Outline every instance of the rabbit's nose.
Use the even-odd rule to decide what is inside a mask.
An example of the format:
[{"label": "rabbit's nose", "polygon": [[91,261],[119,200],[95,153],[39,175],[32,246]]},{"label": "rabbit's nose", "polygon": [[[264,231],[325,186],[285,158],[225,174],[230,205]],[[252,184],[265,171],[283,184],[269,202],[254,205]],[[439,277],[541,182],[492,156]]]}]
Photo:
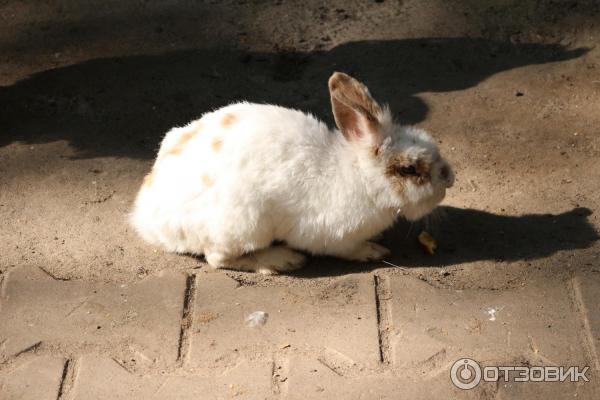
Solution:
[{"label": "rabbit's nose", "polygon": [[454,182],[454,177],[452,172],[449,166],[447,165],[443,165],[440,170],[440,178],[446,183],[446,187],[448,188],[452,187],[452,186]]},{"label": "rabbit's nose", "polygon": [[448,166],[443,166],[440,170],[440,175],[441,179],[446,180],[448,180],[450,172]]}]

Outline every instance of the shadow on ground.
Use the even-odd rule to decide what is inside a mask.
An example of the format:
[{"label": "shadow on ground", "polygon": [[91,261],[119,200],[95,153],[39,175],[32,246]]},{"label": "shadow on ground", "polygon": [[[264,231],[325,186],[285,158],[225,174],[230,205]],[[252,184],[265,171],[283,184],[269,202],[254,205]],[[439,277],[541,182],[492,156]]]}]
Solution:
[{"label": "shadow on ground", "polygon": [[[600,237],[588,220],[593,211],[586,208],[577,208],[561,214],[534,214],[519,216],[502,216],[478,210],[441,206],[437,212],[441,223],[436,223],[437,229],[433,231],[439,246],[434,255],[427,255],[418,247],[417,236],[426,225],[423,221],[411,224],[403,219],[385,233],[380,242],[393,252],[386,260],[400,267],[441,267],[476,261],[491,261],[495,262],[532,260],[547,257],[559,251],[581,249],[589,247]],[[334,275],[371,270],[381,267],[381,263],[349,263],[330,258],[317,257],[311,260],[305,269],[298,271],[296,275],[305,277]]]},{"label": "shadow on ground", "polygon": [[427,116],[428,106],[416,96],[422,92],[441,92],[459,90],[471,87],[495,73],[527,65],[560,61],[580,57],[587,50],[582,48],[569,50],[559,45],[537,44],[516,44],[469,38],[428,38],[387,41],[352,42],[330,50],[307,53],[256,53],[233,50],[203,50],[183,51],[150,56],[136,56],[93,60],[79,64],[42,72],[8,87],[0,87],[0,147],[16,141],[32,144],[65,140],[76,150],[78,158],[109,156],[149,159],[153,157],[163,135],[171,127],[183,124],[205,112],[237,100],[275,103],[309,111],[331,123],[326,80],[334,70],[347,71],[365,81],[378,99],[389,102],[399,121],[412,124],[422,121]]}]

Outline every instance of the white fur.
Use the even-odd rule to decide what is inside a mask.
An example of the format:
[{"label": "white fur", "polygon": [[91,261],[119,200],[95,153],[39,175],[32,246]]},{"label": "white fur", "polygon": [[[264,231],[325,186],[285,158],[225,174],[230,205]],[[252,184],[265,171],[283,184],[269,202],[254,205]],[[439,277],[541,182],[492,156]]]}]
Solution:
[{"label": "white fur", "polygon": [[[312,116],[299,111],[272,105],[236,103],[204,115],[200,120],[168,132],[163,141],[153,171],[152,183],[140,189],[130,220],[132,224],[145,240],[174,252],[204,254],[212,267],[225,267],[266,272],[296,268],[302,263],[304,257],[287,248],[278,262],[271,260],[268,248],[273,241],[284,241],[289,248],[301,250],[314,254],[324,254],[364,260],[378,258],[386,254],[386,249],[367,240],[389,227],[400,213],[406,213],[409,218],[418,218],[432,209],[443,197],[447,183],[435,178],[434,184],[423,187],[408,184],[403,195],[396,193],[384,173],[385,161],[396,152],[421,156],[439,157],[434,143],[425,132],[414,128],[394,126],[387,108],[381,119],[386,138],[381,146],[381,155],[375,158],[367,141],[350,142],[337,130],[331,130],[323,123]],[[167,153],[183,133],[198,131],[178,155]],[[236,121],[224,128],[221,123],[226,114],[234,115]],[[221,138],[222,146],[217,152],[210,146],[215,137]],[[207,187],[204,176],[208,177],[213,185]]]}]

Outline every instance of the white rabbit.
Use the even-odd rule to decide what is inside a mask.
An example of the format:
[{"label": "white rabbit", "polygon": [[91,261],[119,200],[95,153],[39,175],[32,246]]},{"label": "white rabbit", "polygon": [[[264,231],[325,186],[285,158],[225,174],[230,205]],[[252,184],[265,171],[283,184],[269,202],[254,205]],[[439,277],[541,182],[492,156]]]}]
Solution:
[{"label": "white rabbit", "polygon": [[[211,267],[271,273],[299,268],[306,257],[293,249],[313,254],[330,255],[353,260],[378,260],[390,252],[386,248],[368,240],[393,224],[399,214],[413,221],[428,213],[444,198],[446,189],[453,185],[454,175],[447,162],[441,158],[434,142],[424,130],[396,125],[387,106],[382,107],[373,99],[365,86],[348,75],[336,71],[328,81],[333,112],[338,129],[332,130],[311,115],[295,110],[272,105],[237,103],[206,114],[184,127],[172,129],[163,139],[154,167],[144,180],[130,218],[133,225],[145,240],[177,253],[203,254]],[[273,247],[273,241],[284,243]]]}]

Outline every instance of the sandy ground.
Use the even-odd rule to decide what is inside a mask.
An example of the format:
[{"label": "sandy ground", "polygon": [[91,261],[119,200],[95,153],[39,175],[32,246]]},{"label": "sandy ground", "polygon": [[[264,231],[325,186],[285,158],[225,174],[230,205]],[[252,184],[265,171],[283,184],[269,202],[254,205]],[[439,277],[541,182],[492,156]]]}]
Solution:
[{"label": "sandy ground", "polygon": [[[239,99],[275,103],[310,111],[332,124],[325,81],[334,69],[349,72],[367,83],[378,100],[389,102],[398,120],[430,129],[457,172],[457,182],[436,214],[411,226],[402,221],[381,240],[394,251],[388,261],[403,268],[382,264],[354,264],[326,258],[313,258],[305,269],[290,277],[270,277],[228,272],[237,279],[262,284],[313,284],[329,277],[379,268],[413,275],[441,287],[505,288],[519,286],[533,275],[569,274],[576,270],[599,270],[600,140],[600,4],[595,1],[358,1],[308,1],[145,1],[135,2],[99,1],[62,3],[1,1],[0,10],[0,274],[18,265],[39,266],[56,278],[101,281],[131,281],[166,269],[187,270],[206,267],[201,259],[167,254],[140,241],[125,220],[142,177],[149,169],[159,141],[169,127],[188,122],[204,112]],[[416,244],[416,236],[424,227],[434,233],[441,248],[435,256],[424,255]]]}]

